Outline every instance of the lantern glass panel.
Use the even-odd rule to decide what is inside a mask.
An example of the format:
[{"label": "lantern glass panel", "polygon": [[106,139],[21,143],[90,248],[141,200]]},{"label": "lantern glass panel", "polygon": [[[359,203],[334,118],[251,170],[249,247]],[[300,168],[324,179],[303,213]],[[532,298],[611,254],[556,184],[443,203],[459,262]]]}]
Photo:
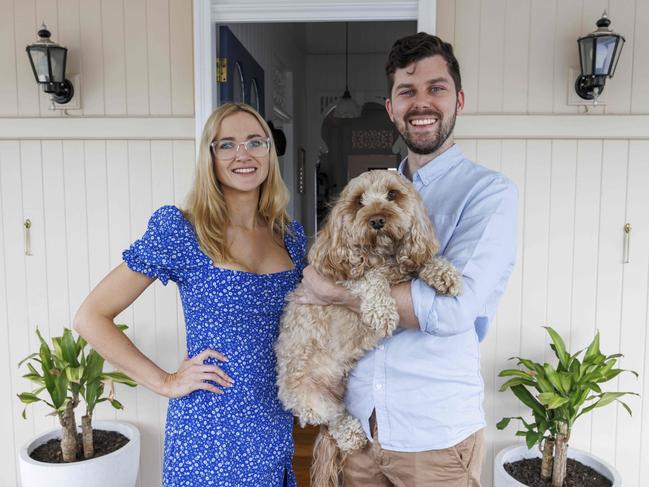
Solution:
[{"label": "lantern glass panel", "polygon": [[587,76],[593,74],[593,62],[594,40],[592,37],[586,37],[579,40],[579,44],[581,65],[581,69],[582,75]]},{"label": "lantern glass panel", "polygon": [[60,47],[52,47],[48,50],[50,51],[51,67],[54,82],[63,82],[65,79],[65,71],[66,57],[67,49]]},{"label": "lantern glass panel", "polygon": [[611,67],[617,41],[617,37],[613,36],[600,36],[597,41],[595,69],[594,75],[608,75]]},{"label": "lantern glass panel", "polygon": [[37,77],[39,83],[46,83],[50,81],[47,54],[47,49],[43,46],[31,46],[29,51]]}]

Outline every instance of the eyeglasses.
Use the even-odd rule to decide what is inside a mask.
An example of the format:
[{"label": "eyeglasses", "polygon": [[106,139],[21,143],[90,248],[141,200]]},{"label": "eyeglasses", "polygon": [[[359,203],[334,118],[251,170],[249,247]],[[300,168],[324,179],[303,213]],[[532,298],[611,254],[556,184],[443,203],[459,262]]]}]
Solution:
[{"label": "eyeglasses", "polygon": [[219,160],[227,162],[234,160],[240,147],[243,146],[250,156],[255,157],[263,157],[269,153],[271,142],[269,137],[265,138],[257,137],[248,140],[244,142],[239,143],[229,140],[214,141],[209,145],[215,157]]}]

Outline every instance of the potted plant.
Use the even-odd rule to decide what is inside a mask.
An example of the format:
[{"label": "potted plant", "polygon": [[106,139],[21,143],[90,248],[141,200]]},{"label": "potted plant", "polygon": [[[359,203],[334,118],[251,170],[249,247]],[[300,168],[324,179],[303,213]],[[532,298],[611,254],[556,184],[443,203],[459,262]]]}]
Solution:
[{"label": "potted plant", "polygon": [[[139,431],[133,426],[126,423],[111,421],[96,422],[97,429],[93,431],[92,413],[97,404],[107,401],[116,409],[123,409],[122,405],[114,397],[114,383],[121,383],[132,387],[137,384],[122,372],[103,372],[104,360],[93,348],[86,352],[87,343],[82,337],[74,338],[71,330],[65,328],[62,336],[52,338],[51,348],[37,329],[40,346],[39,351],[31,354],[19,363],[19,367],[26,363],[28,371],[23,377],[36,384],[36,389],[18,394],[21,401],[27,405],[41,401],[48,405],[59,420],[61,427],[33,439],[22,448],[20,454],[20,464],[22,487],[47,485],[72,487],[76,486],[135,485],[139,460]],[[82,418],[81,443],[75,415],[75,410],[82,398],[85,402],[86,413]],[[95,437],[111,437],[112,446],[95,451]],[[126,325],[118,325],[121,330],[127,329]],[[26,419],[26,406],[21,415]],[[104,395],[107,387],[108,395]]]},{"label": "potted plant", "polygon": [[[519,420],[523,428],[515,433],[525,438],[526,446],[511,447],[501,452],[495,459],[495,485],[525,485],[512,478],[505,470],[503,465],[515,461],[541,456],[540,478],[555,487],[563,486],[566,475],[568,447],[573,424],[578,418],[595,409],[618,401],[631,415],[631,408],[619,398],[634,392],[603,392],[600,385],[613,379],[623,372],[631,372],[637,377],[637,372],[615,368],[621,354],[605,355],[599,350],[599,333],[597,333],[580,360],[583,349],[573,354],[567,351],[564,342],[558,333],[550,327],[545,327],[551,339],[551,347],[558,361],[556,366],[547,363],[541,364],[515,356],[521,369],[506,369],[499,373],[499,377],[512,377],[501,386],[500,391],[510,389],[519,400],[531,410],[532,420],[527,420],[521,417],[505,417],[496,425],[498,429],[504,429],[512,419]],[[619,474],[607,463],[587,453],[571,450],[569,455],[586,466],[607,477],[613,482],[619,481]],[[536,444],[540,453],[532,449]]]}]

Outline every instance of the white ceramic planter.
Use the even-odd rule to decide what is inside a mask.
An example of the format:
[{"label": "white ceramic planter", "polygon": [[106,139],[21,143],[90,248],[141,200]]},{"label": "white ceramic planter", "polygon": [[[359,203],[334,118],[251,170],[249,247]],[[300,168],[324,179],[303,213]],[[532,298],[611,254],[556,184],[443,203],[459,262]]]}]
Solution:
[{"label": "white ceramic planter", "polygon": [[[525,484],[517,481],[507,473],[503,466],[505,463],[509,463],[528,458],[541,457],[541,452],[535,447],[531,450],[524,444],[519,444],[505,448],[499,452],[494,461],[494,487],[525,487]],[[603,460],[587,452],[570,447],[568,449],[568,457],[577,461],[593,469],[611,480],[613,487],[620,487],[622,483],[621,477],[615,468]]]},{"label": "white ceramic planter", "polygon": [[139,464],[140,446],[140,434],[137,428],[129,423],[113,421],[93,421],[93,428],[110,431],[116,431],[127,437],[130,441],[120,449],[107,455],[92,459],[78,462],[56,464],[37,461],[29,457],[29,453],[42,444],[52,439],[61,437],[61,428],[54,430],[33,439],[21,448],[19,457],[22,487],[125,487],[134,487],[136,482]]}]

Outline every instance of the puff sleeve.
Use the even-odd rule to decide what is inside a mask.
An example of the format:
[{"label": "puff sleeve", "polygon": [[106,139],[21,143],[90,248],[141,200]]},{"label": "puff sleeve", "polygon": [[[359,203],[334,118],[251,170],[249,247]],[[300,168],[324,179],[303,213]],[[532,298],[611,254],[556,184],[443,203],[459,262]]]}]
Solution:
[{"label": "puff sleeve", "polygon": [[165,286],[169,280],[178,281],[182,274],[182,270],[191,266],[192,256],[196,257],[196,253],[191,246],[191,233],[188,222],[178,208],[174,206],[163,206],[154,212],[149,221],[145,234],[122,253],[122,258],[131,270],[141,273],[153,278],[158,278]]}]

